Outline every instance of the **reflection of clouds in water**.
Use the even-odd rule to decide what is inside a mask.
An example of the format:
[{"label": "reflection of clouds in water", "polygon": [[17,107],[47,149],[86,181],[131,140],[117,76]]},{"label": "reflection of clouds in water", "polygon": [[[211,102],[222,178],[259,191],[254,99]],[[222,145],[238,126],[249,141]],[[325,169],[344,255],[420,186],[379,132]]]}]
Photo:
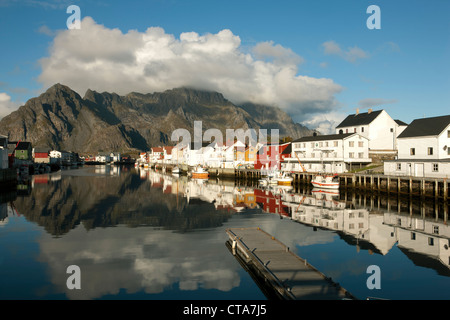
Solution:
[{"label": "reflection of clouds in water", "polygon": [[330,231],[322,230],[314,231],[313,227],[301,224],[302,223],[295,223],[288,217],[277,223],[272,223],[275,221],[268,221],[260,225],[263,230],[272,235],[277,235],[278,240],[279,240],[289,248],[294,248],[297,246],[307,246],[315,244],[322,244],[331,243],[336,240],[336,234]]},{"label": "reflection of clouds in water", "polygon": [[[55,284],[58,290],[65,292],[70,299],[92,299],[101,297],[108,294],[118,294],[120,289],[125,289],[127,293],[134,293],[143,290],[147,293],[160,293],[178,282],[180,290],[195,290],[200,287],[206,289],[215,289],[223,291],[228,291],[239,285],[238,266],[224,245],[225,238],[216,236],[220,229],[188,234],[182,234],[148,228],[135,228],[117,227],[87,231],[80,226],[61,238],[55,239],[46,234],[40,240],[41,253],[39,259],[49,265],[51,277],[51,282]],[[66,288],[66,281],[69,275],[66,271],[67,267],[72,264],[80,266],[81,272],[81,290],[70,290]],[[201,259],[196,258],[201,255]]]}]

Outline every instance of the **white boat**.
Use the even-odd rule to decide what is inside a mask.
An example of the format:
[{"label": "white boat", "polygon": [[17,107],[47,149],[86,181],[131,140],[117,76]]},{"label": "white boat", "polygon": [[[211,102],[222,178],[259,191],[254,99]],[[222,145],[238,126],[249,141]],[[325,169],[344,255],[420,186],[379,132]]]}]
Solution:
[{"label": "white boat", "polygon": [[193,171],[192,172],[192,178],[195,179],[208,179],[209,175],[210,174],[201,167],[199,166]]},{"label": "white boat", "polygon": [[180,168],[176,166],[176,167],[173,168],[172,171],[173,174],[177,174],[181,173],[181,172]]},{"label": "white boat", "polygon": [[325,189],[338,189],[339,187],[339,180],[338,180],[336,175],[324,175],[318,174],[320,175],[316,175],[312,181],[313,186],[318,188]]},{"label": "white boat", "polygon": [[276,181],[278,185],[291,185],[293,181],[293,177],[290,176],[284,172],[283,173],[279,173],[277,177],[275,177],[275,181]]}]

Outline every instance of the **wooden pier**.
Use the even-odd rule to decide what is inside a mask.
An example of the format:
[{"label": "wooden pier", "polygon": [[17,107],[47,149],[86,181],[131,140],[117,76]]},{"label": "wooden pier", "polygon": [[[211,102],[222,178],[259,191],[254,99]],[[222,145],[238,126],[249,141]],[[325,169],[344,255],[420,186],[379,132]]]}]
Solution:
[{"label": "wooden pier", "polygon": [[[407,176],[392,176],[380,174],[369,174],[346,173],[338,175],[341,188],[350,188],[374,192],[380,192],[423,197],[436,199],[446,201],[450,200],[449,194],[450,186],[450,181],[446,178],[427,178]],[[262,175],[260,170],[252,169],[235,169],[235,179],[245,181],[261,179]],[[294,179],[292,185],[310,184],[317,172],[291,172]]]},{"label": "wooden pier", "polygon": [[285,245],[264,231],[259,228],[235,228],[225,230],[229,237],[228,244],[232,252],[249,270],[264,292],[271,292],[271,295],[284,300],[354,300],[355,298],[348,292],[316,269],[305,260],[292,253]]}]

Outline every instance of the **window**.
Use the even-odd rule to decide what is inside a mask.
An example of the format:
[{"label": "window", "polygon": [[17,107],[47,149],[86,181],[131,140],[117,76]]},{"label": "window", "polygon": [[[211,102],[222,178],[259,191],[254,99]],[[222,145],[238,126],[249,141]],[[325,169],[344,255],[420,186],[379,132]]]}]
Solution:
[{"label": "window", "polygon": [[303,143],[303,147],[306,148],[306,143]]},{"label": "window", "polygon": [[357,131],[356,127],[355,129],[354,127],[354,133],[358,132]]},{"label": "window", "polygon": [[447,133],[447,137],[450,138],[450,130],[448,130]]},{"label": "window", "polygon": [[363,141],[359,141],[358,143],[358,147],[363,147],[364,146],[364,142]]},{"label": "window", "polygon": [[354,147],[354,141],[349,141],[349,147]]},{"label": "window", "polygon": [[410,148],[410,155],[415,155],[415,148]]},{"label": "window", "polygon": [[323,147],[323,142],[320,142],[319,145],[319,147]]},{"label": "window", "polygon": [[433,246],[434,246],[434,238],[430,237],[428,239],[428,245]]},{"label": "window", "polygon": [[435,164],[437,163],[433,164],[433,172],[438,172],[439,170],[439,164]]},{"label": "window", "polygon": [[311,148],[314,148],[314,142],[311,143]]},{"label": "window", "polygon": [[433,155],[433,147],[428,147],[428,155]]},{"label": "window", "polygon": [[435,225],[434,227],[433,225],[433,234],[439,234],[439,226]]},{"label": "window", "polygon": [[415,232],[411,232],[411,240],[416,240],[416,233]]},{"label": "window", "polygon": [[325,147],[328,147],[329,146],[329,142],[327,142],[329,141],[325,142]]},{"label": "window", "polygon": [[361,132],[364,132],[364,127],[361,127]]},{"label": "window", "polygon": [[314,158],[315,158],[315,153],[311,153],[311,157]]},{"label": "window", "polygon": [[364,154],[365,153],[362,152],[358,153],[358,158],[362,158],[360,159],[364,158]]},{"label": "window", "polygon": [[[334,147],[338,147],[338,141],[334,141]],[[450,148],[449,149],[450,151]]]},{"label": "window", "polygon": [[348,129],[346,129],[346,133],[348,133]]},{"label": "window", "polygon": [[391,133],[395,131],[394,130],[393,128],[390,128],[390,131]]},{"label": "window", "polygon": [[354,158],[354,153],[352,152],[349,153],[349,158]]},{"label": "window", "polygon": [[397,170],[401,170],[401,163],[398,163],[397,166]]}]

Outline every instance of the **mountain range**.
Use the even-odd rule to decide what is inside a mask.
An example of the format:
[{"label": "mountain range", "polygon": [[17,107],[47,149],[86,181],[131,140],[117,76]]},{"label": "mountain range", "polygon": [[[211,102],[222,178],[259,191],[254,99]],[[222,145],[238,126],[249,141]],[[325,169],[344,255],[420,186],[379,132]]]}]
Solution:
[{"label": "mountain range", "polygon": [[133,92],[124,96],[106,92],[101,93],[88,89],[83,97],[65,85],[55,84],[39,96],[29,100],[17,110],[0,120],[0,134],[9,136],[9,141],[30,141],[34,147],[47,148],[85,153],[104,151],[134,152],[148,150],[152,147],[164,145],[175,145],[170,136],[175,129],[183,128],[189,130],[193,139],[194,121],[201,120],[203,131],[212,128],[218,128],[226,138],[226,129],[263,129],[279,129],[280,138],[288,136],[294,139],[313,134],[313,130],[294,122],[289,115],[277,107],[247,103],[236,105],[225,98],[221,93],[187,88],[177,88],[161,92],[145,94]]}]

